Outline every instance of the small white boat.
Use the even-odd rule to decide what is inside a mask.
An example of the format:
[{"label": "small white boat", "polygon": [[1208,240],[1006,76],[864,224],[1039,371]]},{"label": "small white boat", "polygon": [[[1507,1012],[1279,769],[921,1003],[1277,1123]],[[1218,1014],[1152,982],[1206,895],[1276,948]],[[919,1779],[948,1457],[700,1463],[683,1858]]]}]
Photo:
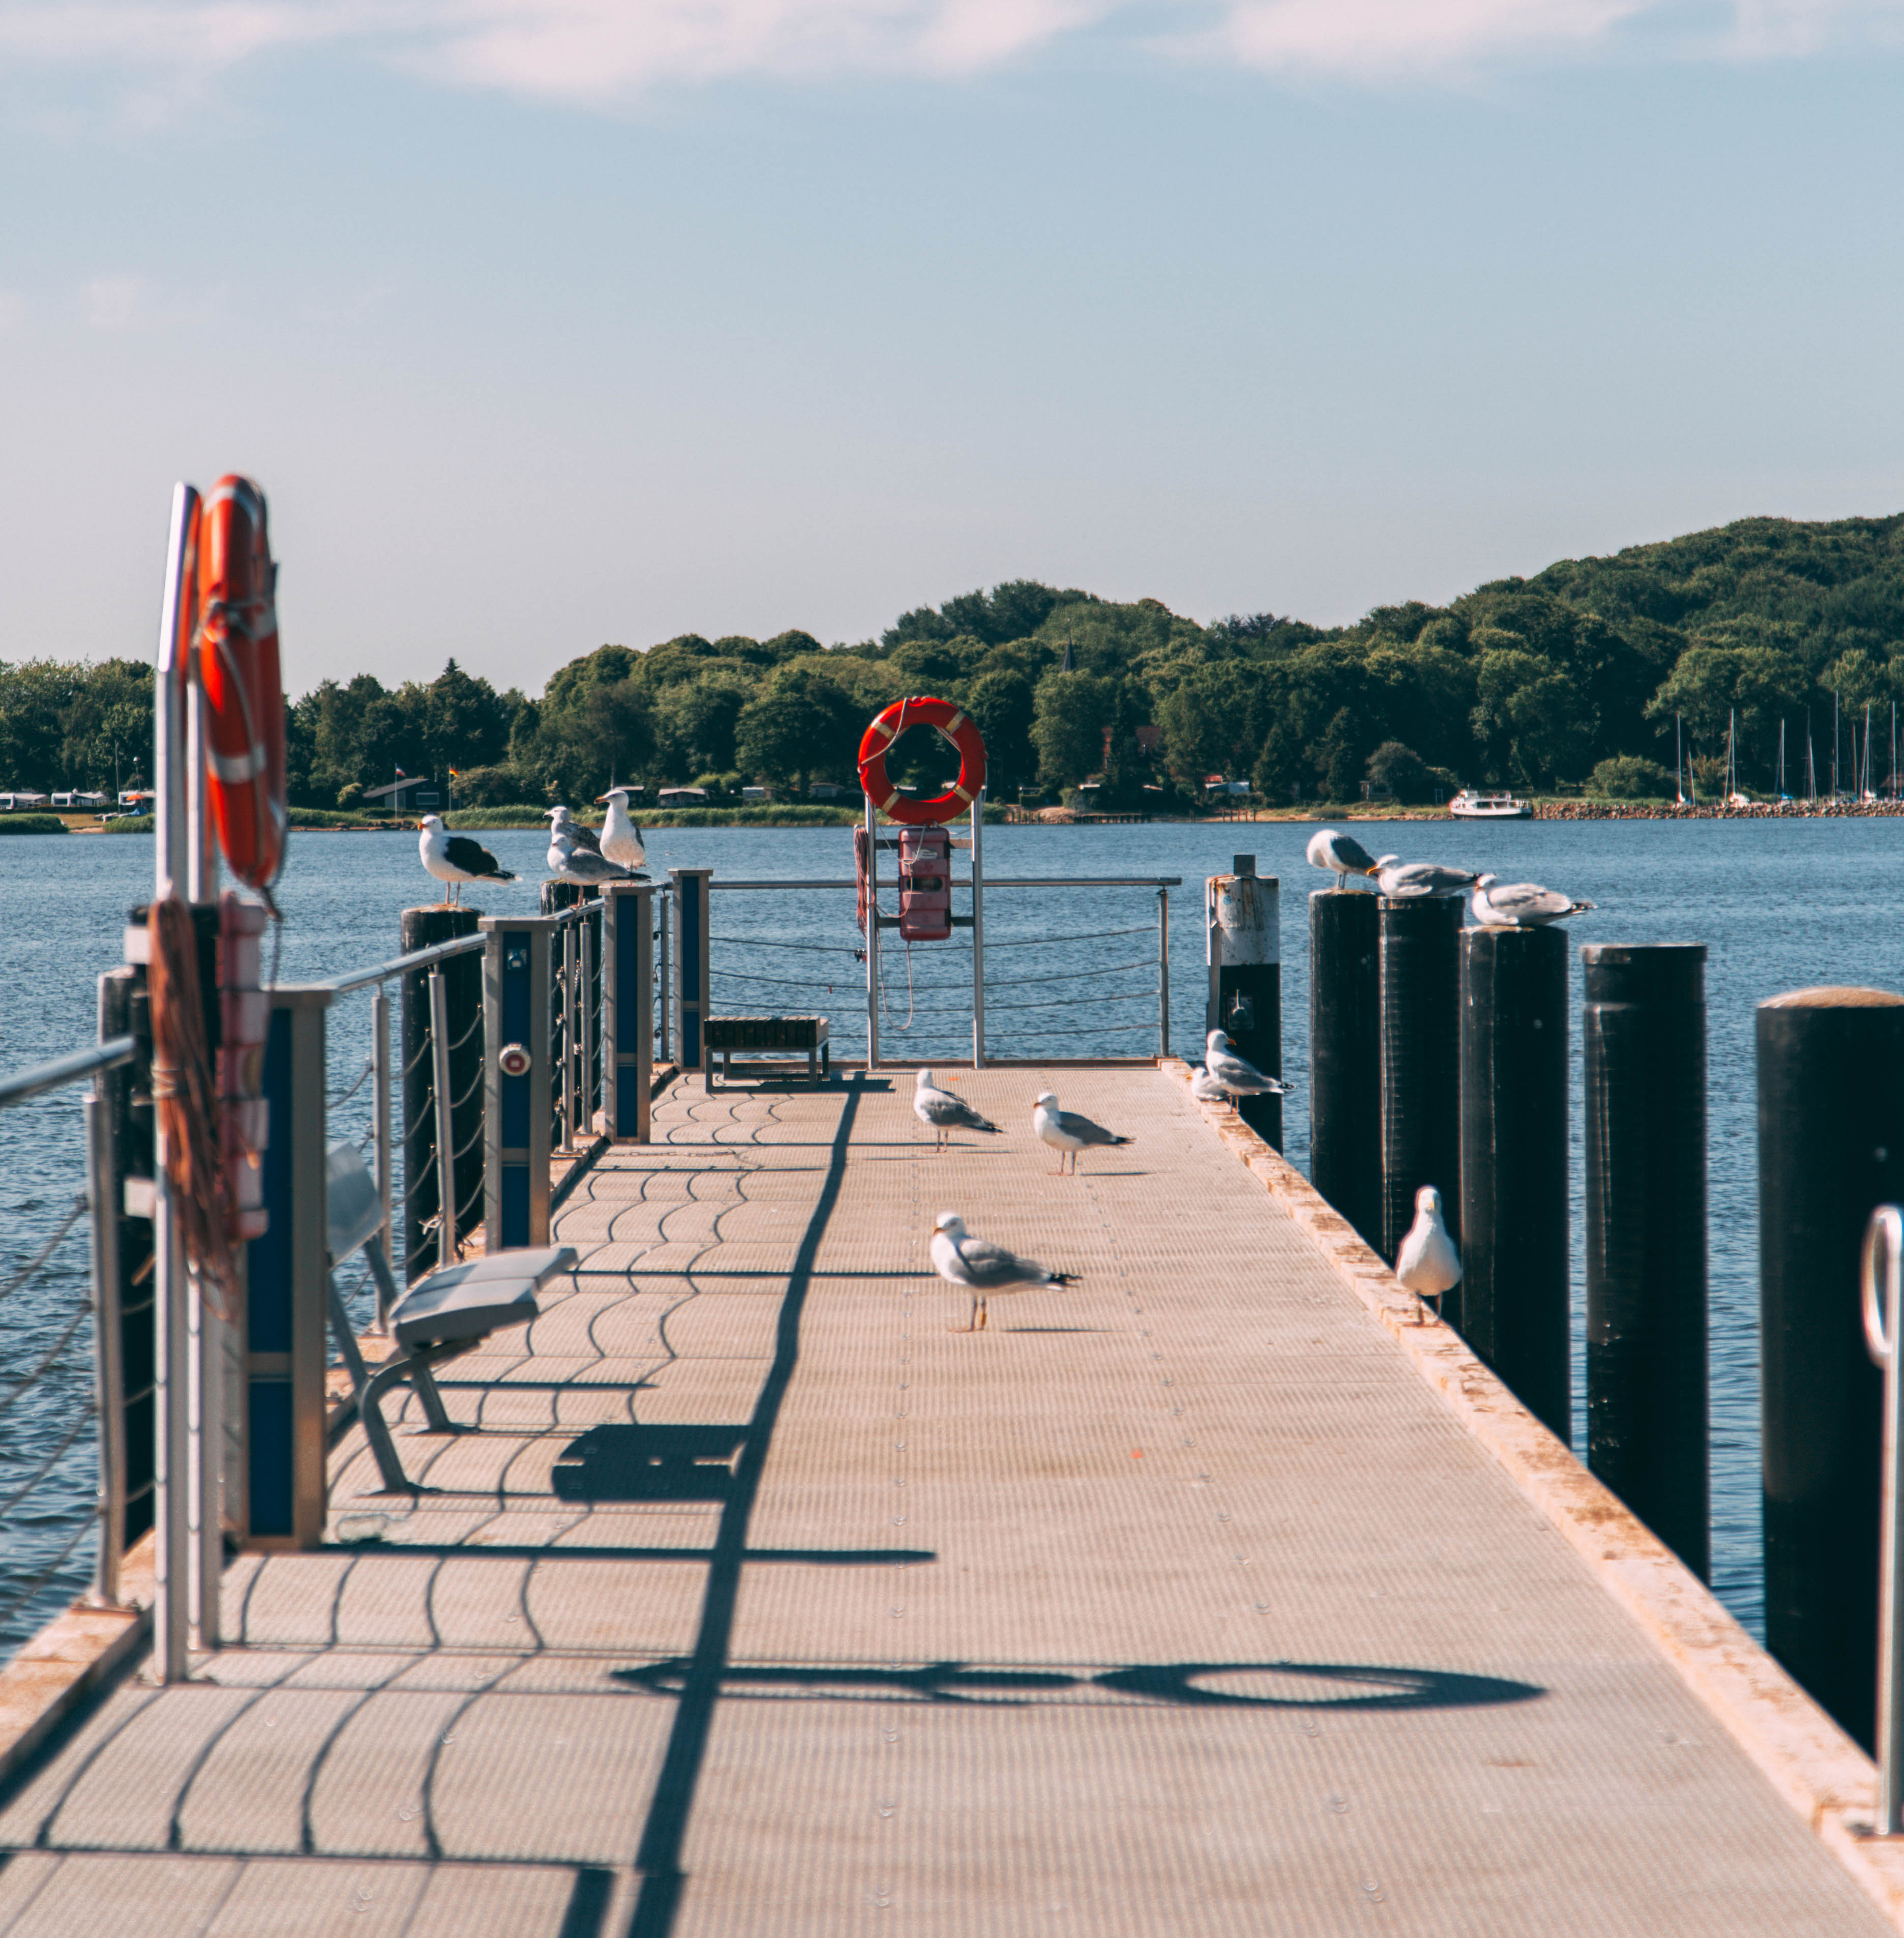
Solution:
[{"label": "small white boat", "polygon": [[1464,788],[1449,803],[1450,813],[1456,818],[1496,819],[1532,818],[1531,805],[1507,792],[1483,793]]}]

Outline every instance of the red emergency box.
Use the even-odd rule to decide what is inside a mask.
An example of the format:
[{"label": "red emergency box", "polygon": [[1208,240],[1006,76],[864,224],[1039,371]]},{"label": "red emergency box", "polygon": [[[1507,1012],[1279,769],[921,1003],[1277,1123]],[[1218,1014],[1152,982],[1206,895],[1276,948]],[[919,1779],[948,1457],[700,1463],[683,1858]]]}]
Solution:
[{"label": "red emergency box", "polygon": [[908,942],[946,940],[951,934],[951,836],[943,826],[914,827],[902,827],[899,836],[900,935]]}]

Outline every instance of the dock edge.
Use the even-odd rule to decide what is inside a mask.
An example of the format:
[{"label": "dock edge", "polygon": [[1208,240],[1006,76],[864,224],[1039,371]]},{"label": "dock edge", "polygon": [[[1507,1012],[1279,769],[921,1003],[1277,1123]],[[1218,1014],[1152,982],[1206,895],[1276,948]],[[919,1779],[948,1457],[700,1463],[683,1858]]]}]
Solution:
[{"label": "dock edge", "polygon": [[[1200,1115],[1279,1202],[1367,1311],[1386,1329],[1428,1384],[1663,1654],[1686,1685],[1899,1931],[1904,1931],[1904,1840],[1873,1837],[1878,1785],[1875,1766],[1673,1554],[1471,1352],[1456,1332],[1437,1320],[1418,1323],[1419,1303],[1342,1216],[1231,1107],[1197,1104]],[[1186,1086],[1193,1072],[1185,1062],[1160,1059],[1159,1069]]]}]

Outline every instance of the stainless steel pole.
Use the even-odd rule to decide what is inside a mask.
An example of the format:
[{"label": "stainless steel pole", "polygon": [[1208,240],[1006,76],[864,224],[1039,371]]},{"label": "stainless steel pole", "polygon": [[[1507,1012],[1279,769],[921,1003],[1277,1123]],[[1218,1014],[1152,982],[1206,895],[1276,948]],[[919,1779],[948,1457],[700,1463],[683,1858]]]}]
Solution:
[{"label": "stainless steel pole", "polygon": [[877,827],[875,808],[869,796],[864,806],[866,860],[867,1067],[869,1073],[878,1067],[879,1057],[879,931],[877,898],[878,879]]},{"label": "stainless steel pole", "polygon": [[[1866,1232],[1862,1259],[1862,1299],[1864,1330],[1872,1358],[1884,1371],[1884,1429],[1880,1572],[1880,1626],[1876,1746],[1880,1781],[1878,1835],[1892,1837],[1904,1832],[1904,1622],[1900,1622],[1899,1567],[1904,1549],[1904,1335],[1899,1333],[1904,1306],[1904,1214],[1888,1204],[1873,1210]],[[1879,1250],[1884,1254],[1884,1290],[1880,1309],[1876,1269]]]},{"label": "stainless steel pole", "polygon": [[574,997],[576,952],[574,923],[565,924],[562,930],[560,995],[561,1040],[560,1053],[561,1057],[560,1082],[562,1135],[559,1151],[566,1154],[575,1149],[575,1070]]},{"label": "stainless steel pole", "polygon": [[1160,888],[1156,891],[1158,902],[1159,1057],[1166,1059],[1170,1054],[1169,913],[1168,889]]},{"label": "stainless steel pole", "polygon": [[[385,985],[379,982],[373,989],[372,1006],[374,1110],[373,1147],[378,1189],[383,1211],[381,1235],[386,1259],[395,1257],[393,1239],[393,1150],[391,1125],[390,1007]],[[380,1277],[377,1293],[376,1330],[381,1334],[388,1332],[388,1302]]]},{"label": "stainless steel pole", "polygon": [[450,1043],[448,1030],[447,983],[440,964],[430,970],[428,980],[439,1220],[438,1256],[439,1261],[460,1260],[462,1254],[456,1191]]},{"label": "stainless steel pole", "polygon": [[123,1548],[126,1477],[126,1441],[118,1229],[121,1186],[118,1158],[115,1072],[98,1072],[84,1105],[92,1231],[92,1283],[95,1337],[95,1381],[100,1447],[98,1495],[100,1523],[95,1593],[99,1602],[117,1606]]},{"label": "stainless steel pole", "polygon": [[973,1068],[984,1068],[985,1056],[983,934],[983,884],[982,846],[985,789],[981,786],[971,804],[971,868],[973,1011]]},{"label": "stainless steel pole", "polygon": [[[590,917],[585,913],[575,925],[578,930],[577,998],[579,1025],[578,1034],[580,1068],[578,1079],[580,1119],[585,1141],[594,1136],[594,1101],[596,1092],[596,1051],[593,998],[594,983],[594,929]],[[608,905],[605,900],[599,904],[606,921]]]},{"label": "stainless steel pole", "polygon": [[659,885],[655,897],[659,924],[655,939],[658,952],[657,964],[660,1057],[664,1062],[673,1055],[673,1019],[671,1009],[670,924],[671,894],[667,885]]}]

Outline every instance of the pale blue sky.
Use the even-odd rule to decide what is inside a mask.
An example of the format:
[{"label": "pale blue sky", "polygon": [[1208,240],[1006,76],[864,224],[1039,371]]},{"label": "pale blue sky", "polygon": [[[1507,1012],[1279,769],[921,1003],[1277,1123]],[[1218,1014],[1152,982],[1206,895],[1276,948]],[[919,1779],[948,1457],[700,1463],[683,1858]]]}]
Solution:
[{"label": "pale blue sky", "polygon": [[1322,621],[1757,512],[1829,518],[1903,506],[1904,0],[1653,6],[1642,0],[415,0],[373,8],[355,0],[0,0],[0,657],[149,653],[170,481],[247,469],[272,497],[289,677],[431,676],[445,658],[526,687],[597,642],[803,627],[828,640],[864,637],[909,606],[1019,575],[1163,601],[1195,617],[1265,607]]}]

